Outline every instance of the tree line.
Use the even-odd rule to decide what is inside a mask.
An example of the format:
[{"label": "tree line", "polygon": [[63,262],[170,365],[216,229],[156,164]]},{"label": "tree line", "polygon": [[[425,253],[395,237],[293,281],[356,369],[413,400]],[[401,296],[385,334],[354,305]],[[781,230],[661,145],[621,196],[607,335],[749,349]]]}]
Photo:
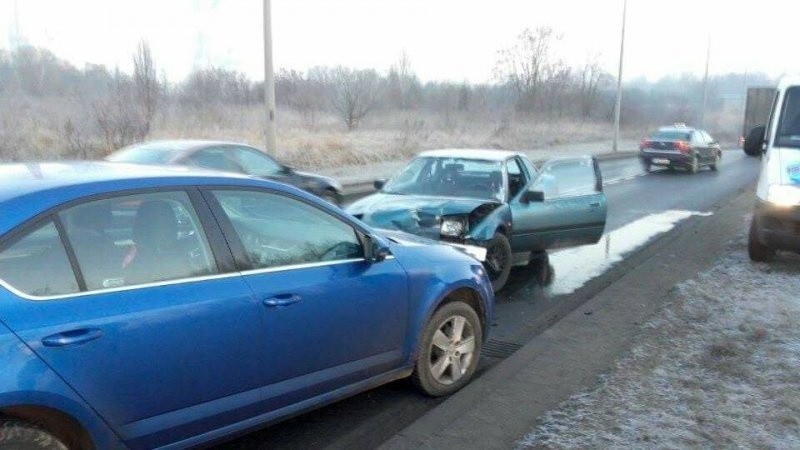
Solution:
[{"label": "tree line", "polygon": [[[597,55],[588,55],[581,65],[569,65],[559,58],[553,49],[562,37],[548,26],[524,30],[511,46],[499,50],[491,82],[483,83],[421,81],[413,70],[411,58],[404,53],[385,71],[344,67],[317,67],[302,71],[282,69],[275,76],[275,86],[279,125],[281,109],[291,109],[301,114],[308,127],[315,128],[321,116],[336,117],[344,131],[355,131],[376,111],[419,111],[442,115],[472,112],[490,113],[495,117],[522,117],[526,120],[610,121],[613,112],[615,79],[600,66]],[[131,56],[133,69],[131,74],[90,63],[79,69],[42,48],[21,47],[12,52],[0,51],[0,153],[0,159],[19,158],[10,143],[24,138],[14,122],[27,112],[34,123],[52,128],[68,154],[89,157],[145,139],[151,133],[154,121],[172,107],[179,107],[182,114],[205,114],[219,107],[259,106],[264,100],[263,82],[251,80],[244,73],[217,67],[196,69],[180,82],[169,82],[159,69],[147,42],[141,42]],[[626,83],[623,99],[622,119],[625,126],[648,126],[675,121],[691,122],[698,119],[702,97],[702,82],[693,74],[666,77],[654,82],[641,79]],[[708,109],[714,111],[726,107],[725,92],[743,92],[745,84],[768,84],[773,81],[762,74],[716,76],[710,82]]]}]

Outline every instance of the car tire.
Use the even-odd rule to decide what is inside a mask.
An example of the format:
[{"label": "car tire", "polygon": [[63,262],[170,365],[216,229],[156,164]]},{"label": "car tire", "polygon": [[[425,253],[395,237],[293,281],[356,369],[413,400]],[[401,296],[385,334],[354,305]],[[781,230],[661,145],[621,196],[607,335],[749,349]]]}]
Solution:
[{"label": "car tire", "polygon": [[503,233],[496,232],[493,238],[486,247],[487,251],[486,256],[486,260],[484,264],[492,284],[493,291],[496,292],[503,288],[508,280],[512,265],[512,260],[513,256],[509,240]]},{"label": "car tire", "polygon": [[743,149],[746,155],[754,157],[762,156],[762,149],[758,146],[752,144],[760,141],[759,136],[763,135],[765,126],[761,125],[762,126],[757,126],[748,131],[744,144]]},{"label": "car tire", "polygon": [[714,158],[714,162],[709,165],[710,170],[714,171],[718,170],[721,158],[721,153],[717,151]]},{"label": "car tire", "polygon": [[650,163],[642,161],[641,164],[642,168],[645,173],[651,173],[652,171],[652,166]]},{"label": "car tire", "polygon": [[34,424],[11,419],[0,419],[0,448],[4,449],[23,450],[68,450],[68,447],[56,437],[40,427]]},{"label": "car tire", "polygon": [[748,255],[751,260],[757,262],[768,262],[774,259],[776,252],[775,250],[761,243],[758,237],[758,226],[754,217],[751,223],[748,238]]},{"label": "car tire", "polygon": [[694,174],[698,172],[699,168],[699,162],[697,157],[696,155],[692,157],[692,159],[691,163],[687,168],[687,169],[690,174]]},{"label": "car tire", "polygon": [[[483,338],[480,320],[474,309],[462,301],[456,301],[445,304],[436,311],[425,326],[419,344],[412,381],[415,386],[428,396],[437,397],[453,394],[467,384],[475,373],[482,348]],[[456,329],[459,325],[461,329],[461,333]]]}]

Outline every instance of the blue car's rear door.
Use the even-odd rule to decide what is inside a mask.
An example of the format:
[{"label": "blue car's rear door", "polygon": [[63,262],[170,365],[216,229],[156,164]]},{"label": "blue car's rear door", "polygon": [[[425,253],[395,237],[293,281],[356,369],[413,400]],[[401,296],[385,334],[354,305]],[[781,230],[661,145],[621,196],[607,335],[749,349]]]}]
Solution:
[{"label": "blue car's rear door", "polygon": [[267,372],[264,382],[272,409],[286,407],[298,402],[397,368],[402,364],[408,316],[407,280],[405,271],[393,257],[376,264],[366,260],[357,231],[348,221],[324,208],[278,192],[262,190],[241,190],[227,189],[204,192],[216,214],[234,252],[244,265],[243,275],[260,304],[266,335],[266,348],[263,358]]},{"label": "blue car's rear door", "polygon": [[542,193],[544,198],[539,201],[532,201],[522,192],[510,201],[513,224],[512,245],[515,251],[528,250],[542,250],[593,243],[599,241],[605,227],[607,208],[605,195],[602,190],[602,180],[596,160],[592,157],[557,158],[544,164],[527,190]]},{"label": "blue car's rear door", "polygon": [[[35,228],[0,251],[0,276],[18,294],[0,305],[3,320],[119,433],[132,448],[151,448],[182,440],[241,420],[251,413],[263,375],[264,334],[260,315],[261,305],[256,303],[248,286],[234,268],[231,256],[218,229],[204,231],[187,190],[126,195],[88,202],[59,212],[40,230]],[[72,266],[79,269],[65,274],[66,245],[73,250]],[[206,206],[196,191],[196,205]],[[228,250],[227,262],[219,256]],[[206,209],[206,217],[215,223]],[[36,380],[29,380],[33,390]]]}]

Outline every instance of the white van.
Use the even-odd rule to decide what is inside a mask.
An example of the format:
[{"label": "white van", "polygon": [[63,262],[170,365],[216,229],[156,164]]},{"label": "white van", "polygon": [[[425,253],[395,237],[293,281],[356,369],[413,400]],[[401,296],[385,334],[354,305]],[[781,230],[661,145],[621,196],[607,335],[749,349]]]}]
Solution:
[{"label": "white van", "polygon": [[784,250],[800,252],[800,77],[784,77],[779,83],[766,127],[756,127],[748,136],[747,145],[761,148],[764,153],[756,194],[756,204],[750,230],[748,250],[750,258],[755,261],[768,261],[774,257],[776,250]]}]

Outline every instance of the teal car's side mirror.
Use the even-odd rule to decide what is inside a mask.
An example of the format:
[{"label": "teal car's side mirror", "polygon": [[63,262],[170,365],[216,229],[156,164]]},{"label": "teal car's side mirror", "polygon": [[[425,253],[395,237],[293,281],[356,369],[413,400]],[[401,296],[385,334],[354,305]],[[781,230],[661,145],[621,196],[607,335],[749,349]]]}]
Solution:
[{"label": "teal car's side mirror", "polygon": [[540,191],[529,190],[524,193],[522,198],[523,202],[527,203],[532,202],[544,202],[545,198],[544,192]]},{"label": "teal car's side mirror", "polygon": [[382,189],[386,182],[386,180],[382,179],[378,179],[380,180],[375,180],[373,183],[374,188],[377,190],[378,190]]}]

